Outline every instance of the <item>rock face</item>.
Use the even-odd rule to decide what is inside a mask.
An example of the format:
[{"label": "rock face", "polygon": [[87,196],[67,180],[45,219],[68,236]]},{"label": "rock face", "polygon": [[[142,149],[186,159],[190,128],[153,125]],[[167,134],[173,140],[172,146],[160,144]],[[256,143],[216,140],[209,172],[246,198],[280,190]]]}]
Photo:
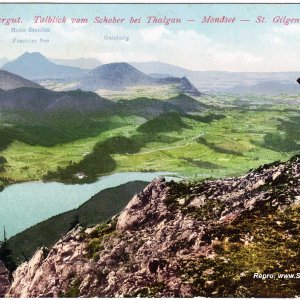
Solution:
[{"label": "rock face", "polygon": [[300,159],[296,157],[286,163],[277,163],[263,166],[241,177],[222,180],[208,180],[198,183],[167,183],[162,177],[155,180],[131,200],[121,214],[107,223],[88,229],[77,228],[70,232],[50,250],[40,249],[30,261],[20,266],[13,275],[14,279],[7,297],[56,297],[60,296],[79,297],[103,297],[138,296],[173,297],[210,296],[251,297],[255,296],[288,297],[299,294],[299,289],[296,280],[282,283],[275,280],[268,282],[272,289],[265,289],[265,282],[253,279],[253,272],[294,272],[299,264],[297,263],[300,227],[299,221],[300,211],[297,202],[300,195]]},{"label": "rock face", "polygon": [[162,78],[158,80],[160,84],[178,84],[178,92],[181,93],[185,93],[192,96],[198,97],[203,95],[203,94],[199,92],[195,86],[185,77],[180,78],[176,77],[165,77],[167,78]]},{"label": "rock face", "polygon": [[[163,178],[160,178],[151,183],[148,187],[145,188],[143,192],[138,195],[135,195],[125,208],[123,212],[119,216],[117,224],[117,230],[121,232],[136,230],[145,222],[149,223],[152,220],[158,221],[156,220],[163,218],[167,212],[166,207],[163,202],[166,197],[166,184]],[[161,201],[156,201],[159,199]]]},{"label": "rock face", "polygon": [[9,277],[9,273],[7,269],[5,267],[1,261],[0,262],[0,298],[2,298],[4,297],[6,293],[9,288],[10,284]]}]

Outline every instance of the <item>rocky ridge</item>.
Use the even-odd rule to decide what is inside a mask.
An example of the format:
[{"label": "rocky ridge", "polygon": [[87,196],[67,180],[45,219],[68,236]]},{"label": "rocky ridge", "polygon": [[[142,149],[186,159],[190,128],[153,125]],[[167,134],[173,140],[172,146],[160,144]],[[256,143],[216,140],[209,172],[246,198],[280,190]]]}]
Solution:
[{"label": "rocky ridge", "polygon": [[176,182],[167,182],[162,178],[156,179],[140,193],[134,196],[122,212],[107,223],[89,229],[76,228],[70,232],[50,250],[44,248],[38,251],[30,261],[22,264],[13,274],[14,279],[6,297],[108,297],[132,296],[157,297],[201,296],[212,297],[290,297],[299,294],[300,290],[296,281],[286,281],[275,280],[268,282],[268,289],[265,282],[253,279],[253,272],[284,273],[296,272],[299,262],[300,209],[298,203],[300,199],[300,157],[295,157],[288,162],[265,165],[241,177],[216,180],[207,180],[195,183]]},{"label": "rocky ridge", "polygon": [[8,290],[10,286],[9,273],[9,272],[1,261],[0,262],[0,298],[3,298]]}]

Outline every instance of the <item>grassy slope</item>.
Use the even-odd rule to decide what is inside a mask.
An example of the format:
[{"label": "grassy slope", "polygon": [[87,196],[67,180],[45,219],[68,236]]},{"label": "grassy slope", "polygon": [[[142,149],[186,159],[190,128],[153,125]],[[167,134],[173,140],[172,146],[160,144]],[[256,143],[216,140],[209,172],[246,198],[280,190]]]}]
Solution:
[{"label": "grassy slope", "polygon": [[140,192],[148,183],[141,181],[136,181],[124,184],[117,187],[107,189],[102,191],[95,195],[89,200],[76,209],[60,214],[33,226],[9,239],[8,243],[12,250],[14,258],[19,261],[23,259],[23,254],[28,257],[32,256],[36,249],[42,246],[50,246],[56,242],[63,235],[70,229],[71,224],[78,215],[79,222],[87,226],[92,226],[96,224],[104,222],[122,210],[135,193]]},{"label": "grassy slope", "polygon": [[[276,276],[279,274],[299,274],[299,239],[300,225],[299,221],[300,213],[300,206],[296,205],[288,208],[283,211],[278,211],[272,214],[265,215],[261,214],[239,220],[218,230],[216,234],[218,238],[213,244],[214,250],[218,255],[216,258],[201,258],[183,261],[182,268],[181,268],[183,275],[192,277],[195,289],[195,294],[205,297],[237,297],[242,298],[261,297],[265,298],[274,297],[284,298],[289,297],[294,297],[299,294],[299,279],[281,279]],[[254,273],[265,274],[272,274],[273,279],[260,279],[254,278]],[[246,242],[249,238],[250,236],[252,241]]]}]

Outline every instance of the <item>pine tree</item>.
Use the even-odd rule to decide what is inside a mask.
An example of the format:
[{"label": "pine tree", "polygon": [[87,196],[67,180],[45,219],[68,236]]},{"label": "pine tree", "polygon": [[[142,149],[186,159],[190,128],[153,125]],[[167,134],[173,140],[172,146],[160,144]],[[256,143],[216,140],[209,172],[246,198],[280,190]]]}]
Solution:
[{"label": "pine tree", "polygon": [[9,247],[6,235],[6,231],[4,226],[4,238],[2,242],[0,242],[0,259],[4,264],[7,269],[12,273],[16,268],[17,266],[12,257],[12,252],[10,248]]}]

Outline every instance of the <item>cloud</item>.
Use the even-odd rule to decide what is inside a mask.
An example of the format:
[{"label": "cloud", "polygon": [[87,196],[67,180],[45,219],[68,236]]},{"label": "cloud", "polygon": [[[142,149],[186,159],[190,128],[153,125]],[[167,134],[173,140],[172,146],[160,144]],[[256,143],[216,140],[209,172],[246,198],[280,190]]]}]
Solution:
[{"label": "cloud", "polygon": [[164,35],[168,35],[171,33],[163,26],[159,26],[155,27],[149,28],[139,30],[138,32],[140,36],[142,41],[146,43],[156,43],[161,41],[164,37]]},{"label": "cloud", "polygon": [[300,27],[293,25],[289,25],[287,26],[274,26],[270,28],[263,33],[257,41],[257,47],[256,51],[259,52],[260,56],[262,57],[261,66],[257,68],[260,71],[273,71],[277,72],[292,71],[299,71],[300,67],[300,62],[298,58],[300,49]]},{"label": "cloud", "polygon": [[274,44],[278,45],[282,44],[280,45],[284,44],[284,38],[281,36],[277,34],[273,33],[267,33],[262,37],[266,40],[269,41],[270,44]]},{"label": "cloud", "polygon": [[250,53],[232,48],[215,42],[205,35],[194,30],[182,30],[177,32],[173,32],[161,29],[161,26],[151,30],[152,33],[156,33],[156,36],[160,35],[159,43],[155,38],[149,46],[149,40],[146,41],[147,47],[151,47],[151,52],[156,54],[156,60],[162,61],[177,65],[194,70],[225,70],[238,71],[242,68],[248,69],[254,64],[258,64],[261,62],[261,58]]},{"label": "cloud", "polygon": [[292,24],[288,25],[279,27],[274,27],[270,30],[275,34],[282,34],[287,35],[285,34],[292,35],[299,35],[300,33],[300,28],[299,24]]}]

